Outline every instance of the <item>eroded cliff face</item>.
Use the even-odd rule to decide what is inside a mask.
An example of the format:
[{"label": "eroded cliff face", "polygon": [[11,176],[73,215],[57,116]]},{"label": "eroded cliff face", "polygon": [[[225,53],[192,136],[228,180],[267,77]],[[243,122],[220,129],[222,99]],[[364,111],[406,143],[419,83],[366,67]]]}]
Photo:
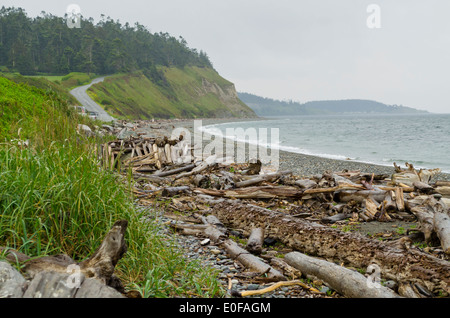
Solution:
[{"label": "eroded cliff face", "polygon": [[201,94],[205,95],[210,94],[215,94],[228,110],[228,113],[225,109],[219,110],[225,114],[221,117],[248,117],[252,118],[257,117],[253,110],[240,100],[239,98],[234,84],[230,84],[225,87],[213,82],[209,82],[207,79],[202,79],[202,87]]},{"label": "eroded cliff face", "polygon": [[164,78],[165,85],[154,81],[140,72],[114,76],[107,78],[104,82],[92,86],[90,90],[92,98],[98,103],[104,106],[118,118],[123,117],[130,119],[175,118],[253,118],[257,117],[254,111],[239,99],[234,84],[221,77],[214,69],[194,67],[177,68],[160,67],[160,71]]}]

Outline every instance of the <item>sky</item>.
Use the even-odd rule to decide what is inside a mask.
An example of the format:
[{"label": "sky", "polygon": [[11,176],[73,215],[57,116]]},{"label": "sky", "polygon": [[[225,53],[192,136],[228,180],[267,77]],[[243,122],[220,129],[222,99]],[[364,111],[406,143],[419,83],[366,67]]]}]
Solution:
[{"label": "sky", "polygon": [[189,47],[205,51],[219,74],[235,84],[237,90],[275,99],[303,102],[319,100],[368,99],[392,105],[402,105],[437,113],[450,113],[450,1],[446,0],[244,0],[126,0],[97,1],[93,0],[2,0],[0,5],[22,7],[33,18],[43,11],[62,17],[70,4],[78,4],[83,16],[99,21],[102,14],[124,24],[138,22],[153,32],[167,32],[173,36],[182,36],[188,43]]}]

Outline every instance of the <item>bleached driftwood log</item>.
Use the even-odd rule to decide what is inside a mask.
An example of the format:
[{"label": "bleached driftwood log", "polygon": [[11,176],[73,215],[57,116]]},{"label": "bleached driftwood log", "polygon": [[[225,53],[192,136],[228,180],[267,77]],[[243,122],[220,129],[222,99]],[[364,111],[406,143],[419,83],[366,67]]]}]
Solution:
[{"label": "bleached driftwood log", "polygon": [[438,201],[432,196],[428,196],[423,202],[423,203],[412,208],[411,211],[418,219],[420,224],[420,229],[424,234],[426,242],[430,242],[434,233],[436,234],[440,241],[443,249],[446,254],[450,254],[450,224],[449,209],[445,203]]},{"label": "bleached driftwood log", "polygon": [[13,262],[17,260],[25,264],[23,269],[29,278],[34,278],[38,273],[51,271],[58,273],[67,274],[68,265],[77,265],[79,269],[80,274],[87,278],[93,278],[101,282],[106,285],[114,288],[121,292],[125,291],[122,284],[118,278],[114,274],[115,267],[126,251],[127,247],[124,236],[128,223],[125,219],[116,222],[107,234],[99,247],[93,255],[86,260],[80,263],[76,263],[73,259],[66,255],[47,256],[33,259],[19,252],[8,250],[6,257],[8,261]]},{"label": "bleached driftwood log", "polygon": [[14,268],[10,264],[0,261],[0,298],[126,298],[121,293],[93,278],[86,278],[83,274],[75,275],[74,274],[45,271],[37,273],[29,282]]},{"label": "bleached driftwood log", "polygon": [[258,272],[265,275],[269,280],[278,281],[283,281],[287,279],[278,271],[267,264],[259,258],[253,255],[244,249],[240,247],[237,243],[229,239],[222,242],[221,244],[226,250],[232,259],[236,260],[242,264],[251,271]]},{"label": "bleached driftwood log", "polygon": [[298,252],[293,252],[286,254],[285,259],[287,263],[300,271],[305,275],[312,275],[322,280],[333,289],[340,293],[340,294],[350,298],[399,298],[400,296],[390,289],[374,281],[370,281],[363,275],[357,272],[335,264],[330,262],[308,256]]}]

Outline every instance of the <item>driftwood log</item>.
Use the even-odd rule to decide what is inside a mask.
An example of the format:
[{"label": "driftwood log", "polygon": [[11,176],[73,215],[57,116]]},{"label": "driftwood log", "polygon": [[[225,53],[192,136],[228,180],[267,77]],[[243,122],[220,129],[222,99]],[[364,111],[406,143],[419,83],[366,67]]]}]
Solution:
[{"label": "driftwood log", "polygon": [[236,200],[216,199],[204,196],[201,198],[211,205],[211,213],[217,216],[222,221],[230,226],[248,231],[256,227],[264,228],[267,236],[275,239],[298,251],[322,258],[329,259],[358,268],[366,268],[374,263],[379,264],[383,278],[403,282],[417,284],[434,293],[445,292],[450,293],[450,263],[414,249],[409,249],[406,245],[401,248],[351,232],[343,233],[338,230],[256,206],[242,203]]},{"label": "driftwood log", "polygon": [[321,294],[321,292],[314,288],[306,284],[299,280],[295,280],[291,281],[284,281],[275,283],[272,285],[266,288],[257,290],[243,291],[239,291],[233,290],[231,291],[231,295],[235,297],[245,297],[261,295],[274,291],[277,289],[282,287],[298,285],[314,294]]},{"label": "driftwood log", "polygon": [[124,298],[125,296],[116,290],[110,287],[105,285],[96,279],[92,278],[87,278],[82,274],[75,275],[73,274],[44,271],[37,273],[31,281],[27,281],[19,272],[8,263],[0,261],[0,298]]},{"label": "driftwood log", "polygon": [[312,275],[325,282],[333,289],[340,293],[342,295],[351,298],[397,298],[400,296],[390,289],[381,285],[380,282],[370,281],[363,275],[357,272],[335,264],[330,262],[311,257],[298,252],[293,252],[286,254],[285,261],[290,265],[294,267],[306,275]]},{"label": "driftwood log", "polygon": [[260,175],[245,181],[237,182],[235,185],[236,188],[240,188],[257,185],[263,182],[272,182],[281,177],[285,175],[293,174],[292,173],[292,171],[284,171],[280,172],[270,174]]},{"label": "driftwood log", "polygon": [[48,272],[60,274],[67,279],[68,268],[73,268],[77,270],[81,280],[90,279],[94,279],[106,286],[112,287],[123,294],[124,290],[122,283],[114,274],[115,267],[119,261],[127,251],[127,247],[124,236],[128,225],[128,221],[122,220],[116,222],[107,234],[99,247],[93,255],[84,261],[77,263],[73,259],[66,255],[47,256],[33,259],[22,253],[4,248],[1,249],[6,251],[6,259],[10,262],[16,263],[17,262],[24,264],[23,270],[28,278],[33,281],[38,278],[40,281],[44,277],[48,277]]},{"label": "driftwood log", "polygon": [[264,241],[264,229],[262,228],[257,228],[253,229],[247,242],[246,249],[252,253],[257,255],[261,254]]},{"label": "driftwood log", "polygon": [[411,211],[418,219],[420,224],[420,229],[424,234],[426,242],[431,242],[433,234],[436,234],[440,241],[443,249],[446,254],[450,254],[450,224],[449,209],[445,204],[440,201],[438,201],[432,196],[428,196],[422,204],[412,208]]}]

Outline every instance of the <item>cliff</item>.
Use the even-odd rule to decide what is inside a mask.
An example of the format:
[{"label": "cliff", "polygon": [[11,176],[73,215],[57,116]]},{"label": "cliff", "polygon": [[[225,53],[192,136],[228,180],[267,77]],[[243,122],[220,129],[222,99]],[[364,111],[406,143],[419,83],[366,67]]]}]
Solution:
[{"label": "cliff", "polygon": [[151,74],[140,72],[116,75],[106,78],[104,82],[92,86],[87,93],[108,112],[117,118],[132,119],[175,118],[250,118],[257,117],[255,113],[239,99],[234,84],[221,77],[213,68],[205,68],[190,66],[185,68],[165,67],[158,67],[156,71]]}]

